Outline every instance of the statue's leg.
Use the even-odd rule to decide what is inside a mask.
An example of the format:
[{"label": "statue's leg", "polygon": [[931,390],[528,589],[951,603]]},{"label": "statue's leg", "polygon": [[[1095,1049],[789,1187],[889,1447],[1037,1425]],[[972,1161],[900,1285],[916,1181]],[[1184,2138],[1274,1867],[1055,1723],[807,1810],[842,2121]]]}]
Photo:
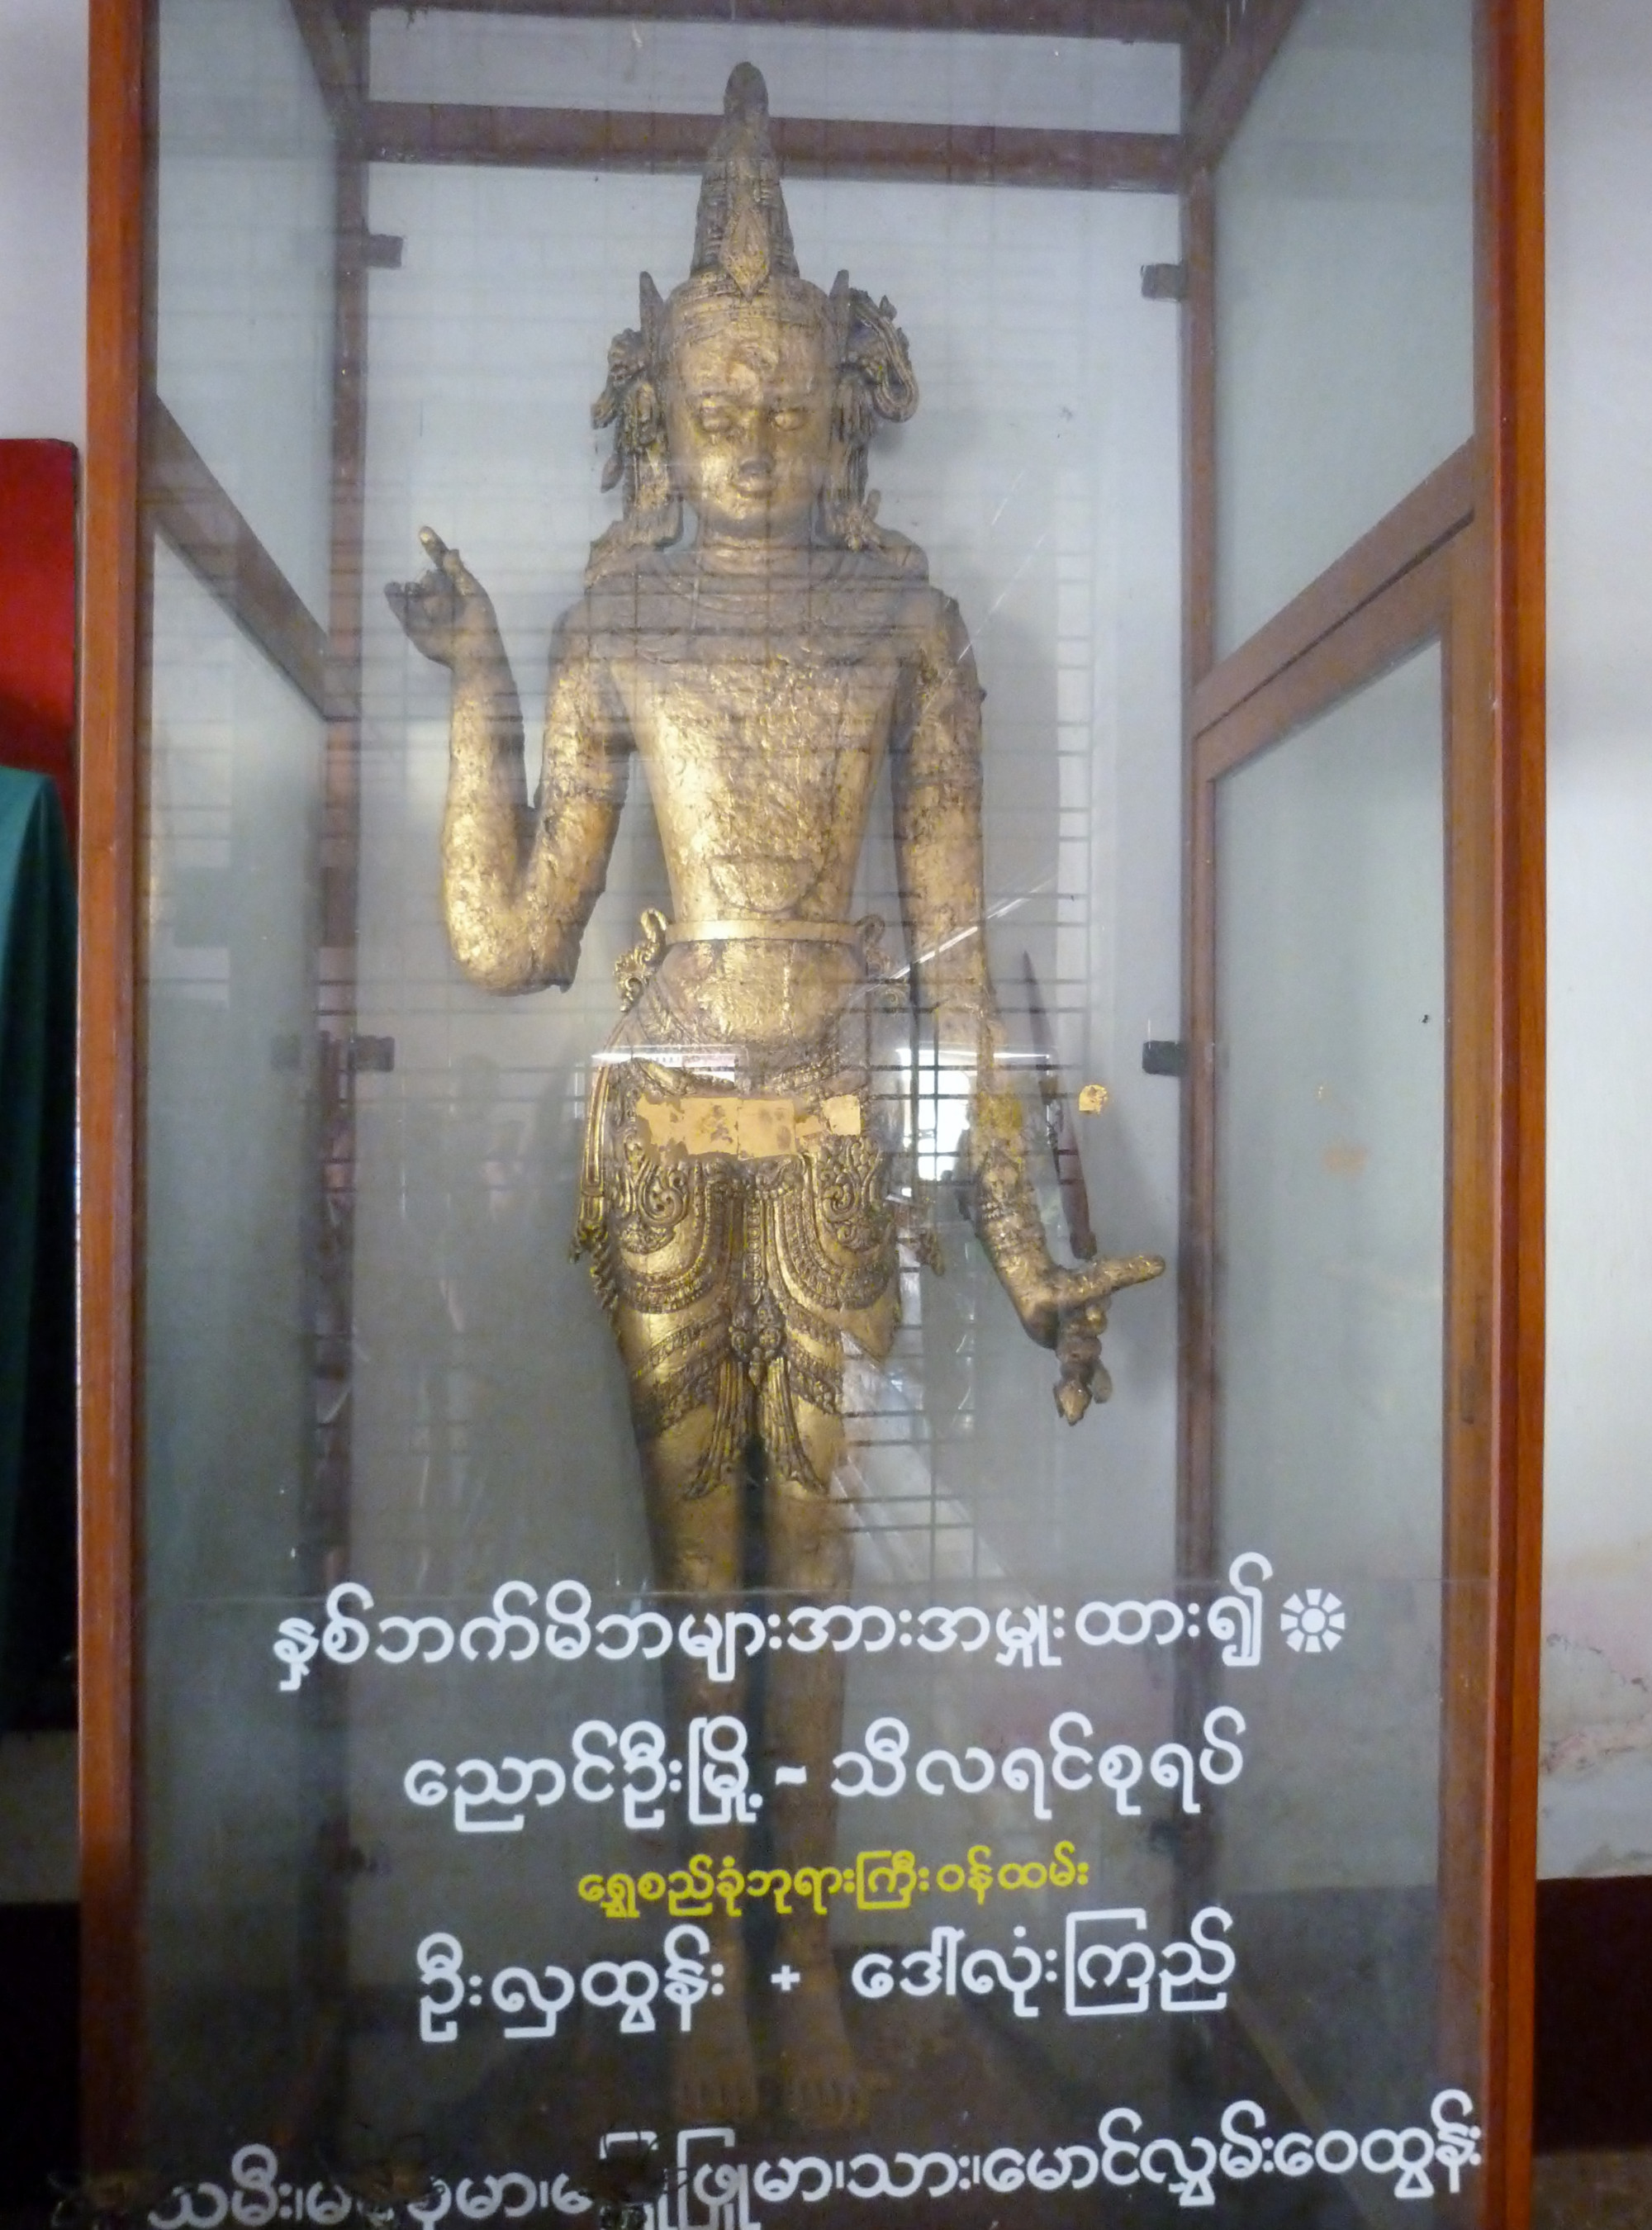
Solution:
[{"label": "statue's leg", "polygon": [[[789,2118],[804,2129],[853,2126],[865,2118],[864,2088],[845,2030],[827,1919],[794,1898],[791,1912],[779,1920],[772,1971],[783,2104]],[[773,1860],[788,1871],[835,1864],[836,1801],[830,1786],[842,1738],[845,1659],[830,1648],[810,1653],[778,1652],[768,1660],[763,1745],[766,1763],[805,1767],[807,1782],[773,1788]],[[836,1478],[843,1447],[842,1420],[798,1399],[792,1406],[796,1431],[813,1478],[798,1478],[765,1448],[765,1543],[769,1586],[794,1598],[824,1603],[848,1600],[854,1567],[848,1505],[817,1484]]]},{"label": "statue's leg", "polygon": [[[707,1402],[649,1438],[640,1438],[657,1589],[677,1598],[704,1597],[707,1609],[737,1601],[742,1584],[745,1442],[731,1434],[726,1385],[724,1402]],[[711,1939],[710,1962],[722,1969],[710,1995],[694,2009],[692,2032],[674,2034],[670,2075],[672,2111],[679,2126],[748,2124],[758,2110],[757,2071],[747,2025],[746,1966],[741,1924],[718,1905],[713,1916],[698,1922]],[[672,1756],[687,1757],[688,1722],[697,1716],[732,1713],[745,1718],[747,1683],[741,1669],[732,1684],[713,1684],[704,1663],[674,1649],[667,1661],[667,1710]],[[717,1868],[726,1855],[745,1866],[747,1830],[737,1825],[685,1827],[684,1852],[706,1851]]]}]

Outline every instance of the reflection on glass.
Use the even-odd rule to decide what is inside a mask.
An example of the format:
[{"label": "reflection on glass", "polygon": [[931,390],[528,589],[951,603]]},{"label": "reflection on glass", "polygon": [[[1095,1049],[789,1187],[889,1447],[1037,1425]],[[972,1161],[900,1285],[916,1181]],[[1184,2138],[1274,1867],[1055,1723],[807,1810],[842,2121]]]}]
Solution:
[{"label": "reflection on glass", "polygon": [[1474,99],[1469,0],[1307,0],[1216,175],[1217,654],[1229,653],[1302,590],[1468,437],[1473,425]]},{"label": "reflection on glass", "polygon": [[[635,313],[636,267],[681,268],[692,235],[695,189],[688,181],[385,164],[372,175],[372,225],[406,242],[401,269],[373,275],[360,1028],[397,1044],[395,1074],[363,1078],[357,1305],[369,1313],[358,1363],[357,1526],[376,1563],[445,1584],[455,1537],[409,1507],[397,1339],[409,1247],[436,1212],[426,1178],[464,1073],[492,1079],[467,1137],[500,1146],[489,1220],[476,1223],[470,1317],[491,1363],[463,1396],[487,1422],[487,1465],[457,1574],[482,1537],[639,1576],[647,1566],[634,1521],[636,1464],[622,1382],[584,1277],[565,1260],[590,1059],[613,1024],[612,966],[636,941],[641,910],[671,906],[647,794],[636,777],[575,981],[567,992],[501,1003],[457,976],[434,901],[447,761],[446,677],[408,653],[376,583],[416,560],[417,526],[435,521],[487,586],[534,719],[552,619],[578,596],[589,545],[613,517],[588,418],[608,333]],[[883,519],[922,541],[932,573],[960,603],[984,687],[987,939],[1017,1052],[1027,1055],[1022,954],[1032,955],[1069,1081],[1106,1080],[1106,1112],[1079,1123],[1098,1229],[1174,1250],[1178,1112],[1175,1086],[1140,1073],[1141,1040],[1175,1032],[1178,998],[1175,323],[1139,293],[1139,263],[1173,250],[1175,207],[1163,197],[807,180],[785,184],[803,268],[871,267],[899,303],[925,396],[915,417],[878,435]],[[1133,1569],[1165,1555],[1173,1523],[1174,1296],[1162,1280],[1116,1312],[1108,1343],[1119,1391],[1100,1434],[1062,1434],[1014,1320],[977,1290],[977,1254],[942,1187],[947,1275],[911,1280],[889,1363],[850,1411],[862,1477],[858,1555],[872,1577],[1061,1571],[1076,1556],[1120,1555]],[[898,961],[900,908],[886,773],[874,801],[849,918],[882,915]],[[949,1168],[954,1102],[897,1030],[890,1059],[917,1063],[915,1120],[937,1119]],[[533,1468],[549,1460],[590,1481],[536,1492]],[[523,285],[523,241],[554,274],[554,287]],[[1064,1221],[1052,1179],[1044,1185],[1051,1231]]]},{"label": "reflection on glass", "polygon": [[[310,1316],[317,1186],[313,1034],[316,853],[321,767],[321,719],[260,655],[162,540],[155,546],[147,861],[146,1429],[148,1946],[163,2057],[183,2053],[195,2072],[177,2131],[212,2143],[249,2105],[273,2111],[270,2062],[299,2047],[313,1946],[307,1890],[317,1834],[313,1730],[277,1707],[246,1643],[249,1598],[305,1584],[312,1544]],[[268,2043],[255,2074],[236,2047],[253,2007]],[[211,1709],[197,1684],[210,1665]]]},{"label": "reflection on glass", "polygon": [[1218,1185],[1222,1208],[1218,1299],[1222,1513],[1234,1547],[1261,1528],[1314,1556],[1387,1576],[1436,1576],[1441,1556],[1445,989],[1441,652],[1435,643],[1223,778],[1218,791]]},{"label": "reflection on glass", "polygon": [[[1445,1030],[1442,657],[1435,643],[1221,779],[1217,810],[1217,1480],[1223,1547],[1289,1543],[1294,1586],[1285,1599],[1279,1655],[1249,1692],[1272,1736],[1248,1764],[1246,1797],[1222,1819],[1218,1879],[1256,1956],[1249,1986],[1301,2065],[1380,2120],[1416,2082],[1416,2041],[1432,2030],[1441,1707]],[[1313,1664],[1312,1713],[1291,1710],[1295,1665]]]},{"label": "reflection on glass", "polygon": [[[939,1252],[876,1047],[880,1012],[913,1015],[933,1080],[928,1157],[952,1127],[971,1226],[1028,1334],[1058,1354],[1057,1406],[1069,1425],[1112,1389],[1099,1355],[1111,1296],[1163,1273],[1155,1256],[1057,1264],[1046,1241],[984,947],[978,681],[958,608],[929,587],[922,552],[877,524],[866,462],[876,423],[910,417],[919,392],[894,313],[839,277],[829,297],[801,280],[769,138],[765,82],[748,64],[733,71],[700,193],[692,275],[667,300],[642,277],[640,327],[616,338],[595,421],[616,429],[609,480],[623,489],[624,514],[591,548],[585,598],[558,623],[537,797],[525,799],[520,709],[490,599],[459,555],[424,529],[430,571],[388,595],[415,648],[453,673],[452,764],[442,844],[445,925],[455,959],[483,989],[510,993],[570,983],[615,841],[632,751],[642,757],[661,835],[674,919],[650,909],[616,973],[623,1020],[593,1067],[576,1230],[624,1359],[661,1597],[725,1612],[753,1582],[778,1606],[843,1598],[854,1575],[847,1498],[846,1361],[886,1362],[900,1308],[900,1250],[933,1264]],[[771,1859],[793,1878],[836,1850],[835,1758],[843,1737],[843,1671],[836,1652],[808,1652],[771,1668],[759,1719],[749,1682],[681,1669],[667,1686],[673,1748],[759,1743],[778,1766],[765,1821]],[[779,1919],[773,1956],[794,1976],[776,2011],[783,2114],[809,2127],[855,2126],[866,2102],[842,2024],[824,1911],[798,1902]],[[724,1985],[673,2066],[672,2108],[681,2123],[749,2120],[758,2100],[746,2014],[745,1929],[719,1914],[709,1936],[711,1970]],[[888,752],[907,966],[896,973],[877,917],[849,919],[868,812]],[[701,1841],[714,1860],[744,1859],[759,1799],[724,1799]],[[1070,1238],[1098,1254],[1086,1206]]]},{"label": "reflection on glass", "polygon": [[[932,564],[973,616],[987,706],[985,907],[1012,1075],[1036,1067],[1023,955],[1031,956],[1067,1079],[1107,1078],[1106,1117],[1081,1129],[1096,1227],[1166,1246],[1174,1230],[1175,1091],[1133,1072],[1139,1040],[1175,1022],[1175,326],[1139,296],[1139,261],[1173,247],[1173,204],[1069,193],[1001,195],[808,180],[785,192],[803,269],[872,262],[900,300],[926,393],[917,416],[884,432],[885,521],[921,532]],[[593,1068],[615,1019],[614,968],[636,944],[642,909],[674,910],[650,799],[636,779],[568,991],[500,1002],[458,975],[436,904],[448,744],[448,676],[410,654],[386,602],[369,599],[360,1027],[397,1041],[395,1073],[360,1079],[352,1571],[371,1580],[376,1604],[466,1622],[514,1574],[593,1586],[592,1621],[653,1600],[626,1374],[582,1267],[569,1262]],[[1018,1746],[1016,1699],[955,1652],[883,1656],[832,1645],[739,1664],[739,1687],[700,1672],[713,1701],[749,1700],[757,1820],[695,1830],[681,1789],[647,1835],[571,1795],[526,1808],[521,1829],[472,1840],[454,1824],[457,1761],[544,1755],[570,1771],[569,1736],[587,1720],[674,1731],[665,1754],[693,1766],[678,1705],[683,1654],[540,1663],[552,1680],[477,1685],[436,1668],[416,1697],[398,1671],[316,1663],[310,1679],[352,1686],[352,1835],[391,1859],[350,1885],[351,1982],[400,2018],[351,2035],[352,2120],[388,2138],[412,2096],[432,2146],[483,2117],[523,2129],[528,2083],[555,2083],[576,2125],[553,2157],[586,2159],[605,2129],[669,2115],[667,2049],[727,2094],[709,1966],[745,1964],[765,2126],[778,2127],[778,2029],[810,1969],[769,1937],[789,1922],[814,1969],[792,2032],[824,2028],[822,2111],[902,2115],[879,2071],[917,2049],[845,1980],[856,1956],[915,1923],[829,1884],[879,1847],[929,1849],[937,1834],[932,1796],[838,1806],[817,1889],[777,1911],[772,1896],[673,1912],[642,1892],[681,1856],[742,1853],[760,1882],[771,1827],[772,1687],[823,1662],[844,1685],[842,1742],[858,1748],[878,1718],[905,1713],[918,1747]],[[885,1358],[846,1348],[842,1364],[841,1601],[911,1606],[984,1588],[993,1612],[1105,1556],[1131,1571],[1163,1566],[1172,1531],[1173,1305],[1162,1281],[1130,1297],[1107,1336],[1119,1388],[1107,1415],[1070,1434],[1049,1397],[1055,1370],[1025,1340],[955,1199],[954,1164],[973,1092],[976,1047],[913,1034],[903,978],[863,994],[856,958],[849,1002],[830,1016],[867,1076],[867,1114],[941,1226],[947,1272],[938,1280],[898,1248],[900,1315]],[[681,268],[693,235],[695,189],[679,181],[391,168],[373,174],[373,226],[405,240],[402,268],[374,280],[368,579],[406,568],[419,524],[434,519],[486,585],[522,692],[615,505],[597,493],[604,451],[583,439],[607,332],[633,309],[636,265]],[[505,2037],[488,1982],[536,1945],[569,1975],[623,1950],[660,1963],[674,1927],[703,1931],[705,2000],[661,2014],[652,2046],[578,2000],[535,2050]],[[848,922],[881,914],[892,969],[903,964],[887,761],[873,790]],[[412,1956],[432,1932],[450,1935],[485,1988],[441,2048],[420,2043],[418,2004],[449,1994]],[[1013,1791],[970,1807],[997,1864],[1068,1840],[1092,1869],[1085,1827],[1024,1821]],[[826,1938],[855,2051],[847,2085],[818,1982]],[[1164,1869],[1120,1821],[1120,1857],[1165,1910]],[[1052,1234],[1066,1222],[1041,1124],[1029,1153]],[[756,1566],[741,1571],[759,1615],[807,1607]],[[1152,1724],[1167,1716],[1163,1684],[1130,1679],[1132,1710]],[[555,288],[522,286],[523,242],[554,257]],[[420,1810],[399,1776],[424,1756],[442,1764]],[[619,1888],[601,1905],[575,1892],[597,1866]],[[978,313],[985,299],[1025,306],[1023,328]],[[971,1837],[950,1833],[940,1862],[967,1870]],[[715,1054],[703,1100],[729,1092]]]},{"label": "reflection on glass", "polygon": [[156,383],[163,400],[313,616],[325,621],[328,609],[329,454],[332,422],[334,146],[329,120],[293,11],[285,0],[163,0],[158,12],[159,119],[157,244],[158,281]]},{"label": "reflection on glass", "polygon": [[716,115],[730,68],[748,60],[778,83],[807,87],[808,114],[823,119],[1164,132],[1177,131],[1180,117],[1180,48],[1168,42],[959,30],[938,40],[932,30],[865,27],[850,42],[823,23],[570,19],[491,10],[378,10],[371,16],[370,83],[374,99],[567,106]]},{"label": "reflection on glass", "polygon": [[[150,2129],[153,2159],[194,2182],[157,2230],[217,2220],[555,2221],[670,2189],[658,2230],[881,2219],[1092,2222],[1109,2201],[1335,2230],[1473,2175],[1473,2102],[1442,2088],[1432,2019],[1439,1453],[1416,1389],[1438,1355],[1439,1097],[1403,1026],[1439,955],[1438,667],[1425,657],[1229,779],[1222,832],[1225,1247],[1234,1290],[1219,1573],[1175,1571],[1177,1321],[1169,1278],[1127,1292],[1106,1331],[1112,1402],[1070,1430],[1098,1376],[1088,1241],[1175,1253],[1180,1090],[1140,1049],[1181,1031],[1178,325],[1139,275],[1177,249],[1171,197],[833,175],[778,184],[754,75],[739,76],[709,177],[430,160],[365,166],[369,238],[337,242],[367,439],[339,441],[331,520],[318,390],[332,302],[311,282],[332,150],[274,0],[223,0],[201,30],[164,0],[161,396],[309,609],[362,617],[330,650],[327,730],[273,668],[247,584],[158,552],[154,573],[148,1189]],[[372,10],[374,99],[694,111],[728,29]],[[933,35],[911,113],[1155,126],[1174,58],[1094,42],[1047,100],[1055,42]],[[791,118],[907,111],[913,46],[775,26],[777,100]],[[263,180],[281,268],[264,351],[215,276]],[[1376,1127],[1300,1136],[1299,1058]],[[845,263],[888,286],[901,314],[852,287],[810,287]],[[529,738],[550,653],[545,782]],[[203,154],[228,165],[218,237]],[[269,112],[236,134],[260,71]]]}]

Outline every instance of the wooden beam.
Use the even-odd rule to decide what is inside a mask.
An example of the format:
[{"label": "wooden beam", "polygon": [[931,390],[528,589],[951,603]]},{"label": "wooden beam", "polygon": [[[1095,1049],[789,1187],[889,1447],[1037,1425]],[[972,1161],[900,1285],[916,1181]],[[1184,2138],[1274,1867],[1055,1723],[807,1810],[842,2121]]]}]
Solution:
[{"label": "wooden beam", "polygon": [[1227,45],[1206,78],[1188,124],[1191,166],[1214,166],[1225,152],[1298,14],[1303,0],[1252,0]]},{"label": "wooden beam", "polygon": [[[648,13],[655,22],[705,22],[720,24],[787,25],[988,33],[1177,44],[1198,33],[1205,0],[655,0]],[[637,0],[418,0],[422,12],[488,13],[539,16],[636,20]],[[393,0],[396,12],[406,14],[405,0]],[[388,13],[392,0],[382,0]]]},{"label": "wooden beam", "polygon": [[1467,524],[1475,511],[1478,459],[1472,441],[1453,454],[1285,608],[1195,685],[1191,693],[1191,732],[1197,737],[1302,656],[1330,631],[1383,592],[1396,578],[1429,556]]},{"label": "wooden beam", "polygon": [[336,132],[346,139],[353,132],[363,90],[352,42],[332,0],[288,0],[313,72]]},{"label": "wooden beam", "polygon": [[135,1601],[141,1594],[141,1557],[134,1473],[138,1445],[134,1314],[138,1291],[136,1022],[139,933],[134,729],[139,687],[138,404],[144,350],[145,10],[143,0],[91,0],[90,31],[87,454],[82,487],[82,647],[80,680],[81,811],[80,1110],[80,1825],[82,1935],[82,2160],[88,2169],[122,2168],[138,2157],[142,2027]]},{"label": "wooden beam", "polygon": [[1194,757],[1197,780],[1210,786],[1385,671],[1434,636],[1444,640],[1451,625],[1452,551],[1449,545],[1400,575],[1380,596],[1351,610],[1342,623],[1322,634],[1311,648],[1194,738]]},{"label": "wooden beam", "polygon": [[1206,90],[1211,74],[1226,48],[1229,35],[1226,0],[1190,0],[1190,27],[1183,42],[1183,111],[1184,119],[1191,118]]},{"label": "wooden beam", "polygon": [[[1173,134],[1100,132],[781,118],[771,123],[775,147],[786,174],[1176,192],[1182,180],[1181,141]],[[694,173],[701,168],[721,119],[693,114],[373,101],[364,109],[365,147],[369,160]]]},{"label": "wooden beam", "polygon": [[327,636],[195,448],[164,402],[152,395],[144,412],[143,506],[145,519],[161,532],[210,593],[319,712],[326,712]]},{"label": "wooden beam", "polygon": [[1484,2219],[1525,2230],[1529,2215],[1541,1647],[1544,1394],[1546,615],[1545,436],[1545,31],[1543,0],[1480,0],[1480,421],[1487,477],[1494,593],[1487,686],[1498,802],[1496,1082],[1497,1288],[1491,1345],[1498,1589],[1487,1734],[1498,1767],[1486,1822],[1492,1846],[1484,1905],[1491,1969],[1482,1999],[1486,2078]]},{"label": "wooden beam", "polygon": [[[1199,868],[1213,841],[1213,800],[1197,776],[1191,722],[1194,687],[1214,662],[1216,519],[1214,316],[1214,192],[1209,172],[1191,176],[1182,207],[1182,249],[1189,280],[1181,317],[1183,624],[1183,1035],[1199,1045],[1203,959],[1214,937],[1214,886]],[[1199,1219],[1209,1215],[1215,1196],[1214,1167],[1202,1168],[1202,1079],[1180,1093],[1181,1214],[1178,1300],[1178,1473],[1177,1570],[1191,1576],[1216,1572],[1219,1531],[1216,1499],[1213,1281],[1208,1267],[1215,1239]],[[1184,1691],[1201,1705],[1207,1684],[1196,1667],[1179,1673],[1178,1716]]]}]

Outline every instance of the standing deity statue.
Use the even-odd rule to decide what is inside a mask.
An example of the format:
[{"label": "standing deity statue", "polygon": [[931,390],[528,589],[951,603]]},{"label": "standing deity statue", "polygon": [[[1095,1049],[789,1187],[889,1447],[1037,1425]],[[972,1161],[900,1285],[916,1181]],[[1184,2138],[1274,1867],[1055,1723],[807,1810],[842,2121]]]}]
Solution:
[{"label": "standing deity statue", "polygon": [[[844,1488],[844,1357],[887,1356],[898,1317],[900,1245],[911,1220],[871,1090],[869,1017],[881,997],[875,925],[848,918],[874,786],[889,760],[909,998],[929,1054],[970,1107],[958,1174],[974,1228],[1028,1334],[1060,1355],[1059,1402],[1070,1422],[1107,1389],[1099,1350],[1111,1294],[1162,1272],[1151,1256],[1059,1265],[1051,1258],[1025,1160],[1021,1104],[1005,1067],[984,932],[980,698],[971,642],[956,604],[930,585],[921,551],[877,524],[866,457],[877,420],[910,417],[918,390],[894,313],[839,277],[829,294],[800,278],[757,70],[734,70],[700,192],[691,276],[665,300],[642,275],[640,328],[616,338],[596,421],[616,428],[607,484],[623,483],[624,516],[592,546],[585,592],[556,631],[538,795],[527,800],[519,702],[489,598],[454,550],[424,529],[430,571],[387,594],[412,643],[452,672],[451,765],[442,841],[445,921],[455,959],[475,983],[501,994],[569,985],[607,871],[633,753],[642,757],[663,847],[674,918],[650,914],[620,970],[623,1021],[594,1065],[577,1229],[622,1353],[644,1476],[657,1589],[710,1605],[758,1586],[780,1598],[832,1600],[851,1582],[853,1512]],[[831,1651],[768,1660],[757,1758],[774,1866],[831,1865],[843,1661]],[[776,1963],[797,1980],[775,2002],[782,2111],[804,2127],[850,2124],[862,2113],[861,2084],[844,2031],[826,1919],[799,1898],[778,1921]],[[671,2073],[674,2111],[694,2124],[748,2121],[758,2104],[740,1923],[711,1924],[722,1989],[700,2005]],[[693,1667],[673,1677],[673,1725],[745,1703]],[[699,1836],[715,1858],[744,1850],[739,1827]]]}]

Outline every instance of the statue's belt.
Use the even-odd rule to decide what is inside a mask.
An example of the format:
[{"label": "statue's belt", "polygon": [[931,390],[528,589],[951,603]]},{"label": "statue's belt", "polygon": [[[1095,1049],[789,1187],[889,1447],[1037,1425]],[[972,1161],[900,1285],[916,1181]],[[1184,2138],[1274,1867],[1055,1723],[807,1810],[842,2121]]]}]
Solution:
[{"label": "statue's belt", "polygon": [[665,932],[668,943],[766,941],[823,942],[863,946],[874,938],[884,925],[872,918],[861,923],[851,924],[799,918],[779,919],[771,917],[737,918],[668,922]]},{"label": "statue's belt", "polygon": [[633,1108],[633,1119],[641,1124],[654,1146],[676,1145],[691,1155],[726,1155],[747,1160],[768,1159],[797,1154],[812,1141],[831,1138],[859,1138],[862,1132],[862,1108],[855,1094],[835,1095],[814,1101],[774,1097],[727,1095],[687,1095],[674,1099],[639,1097]]},{"label": "statue's belt", "polygon": [[[638,1098],[631,1112],[655,1146],[676,1145],[691,1155],[732,1155],[748,1161],[796,1154],[814,1141],[862,1136],[864,1111],[855,1093],[803,1098],[720,1094]],[[756,942],[828,943],[858,948],[869,962],[881,963],[876,943],[885,924],[874,915],[854,924],[794,918],[740,917],[667,922],[663,932],[667,944]]]}]

